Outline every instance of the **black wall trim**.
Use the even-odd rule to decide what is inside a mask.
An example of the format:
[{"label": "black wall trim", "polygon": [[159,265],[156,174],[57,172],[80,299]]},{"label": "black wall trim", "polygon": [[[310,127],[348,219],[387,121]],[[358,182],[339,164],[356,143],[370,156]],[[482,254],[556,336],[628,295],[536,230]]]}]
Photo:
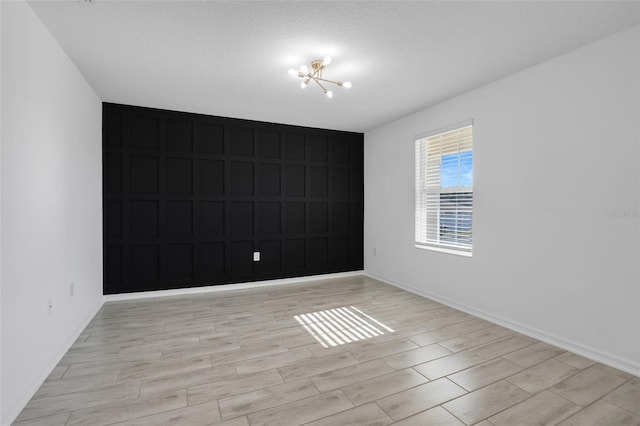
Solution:
[{"label": "black wall trim", "polygon": [[[232,283],[358,270],[363,269],[363,134],[311,128],[104,103],[103,108],[103,189],[104,293],[108,294]],[[253,251],[260,252],[261,261],[253,262]]]}]

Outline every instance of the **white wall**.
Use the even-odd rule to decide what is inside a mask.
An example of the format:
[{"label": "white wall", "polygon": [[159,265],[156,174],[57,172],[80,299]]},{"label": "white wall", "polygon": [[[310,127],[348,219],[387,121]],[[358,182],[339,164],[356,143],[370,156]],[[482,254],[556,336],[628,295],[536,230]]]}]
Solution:
[{"label": "white wall", "polygon": [[[1,384],[2,380],[2,329],[1,325],[2,311],[2,265],[1,261],[2,255],[2,219],[1,215],[2,209],[2,188],[1,171],[0,174],[0,424],[2,424],[3,415],[2,404],[2,388]],[[2,113],[2,102],[0,101],[0,166],[2,162],[2,119],[1,121]],[[2,38],[2,8],[0,4],[0,52],[1,54]],[[0,53],[0,82],[2,79],[2,56]],[[0,100],[2,92],[1,83],[0,85]]]},{"label": "white wall", "polygon": [[[1,164],[2,224],[1,280],[2,284],[1,317],[1,360],[2,424],[8,424],[16,416],[102,303],[101,168],[101,101],[52,36],[27,4],[21,2],[1,2],[2,60],[1,76],[2,126]],[[69,282],[75,283],[75,295],[70,297]],[[47,300],[52,297],[53,309],[48,313]]]},{"label": "white wall", "polygon": [[[365,273],[437,299],[640,375],[640,27],[635,27],[379,128],[365,133]],[[414,136],[467,120],[474,119],[474,231],[473,258],[468,258],[414,248]]]}]

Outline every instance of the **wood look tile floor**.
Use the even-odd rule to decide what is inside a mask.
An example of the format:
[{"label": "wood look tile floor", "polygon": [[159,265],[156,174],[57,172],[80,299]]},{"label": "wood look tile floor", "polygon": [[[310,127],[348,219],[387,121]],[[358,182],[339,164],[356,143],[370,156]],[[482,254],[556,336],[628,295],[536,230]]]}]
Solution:
[{"label": "wood look tile floor", "polygon": [[221,425],[473,425],[493,426],[536,425],[640,425],[640,379],[440,304],[362,276],[284,286],[106,303],[17,418],[15,425],[186,425],[190,426]]}]

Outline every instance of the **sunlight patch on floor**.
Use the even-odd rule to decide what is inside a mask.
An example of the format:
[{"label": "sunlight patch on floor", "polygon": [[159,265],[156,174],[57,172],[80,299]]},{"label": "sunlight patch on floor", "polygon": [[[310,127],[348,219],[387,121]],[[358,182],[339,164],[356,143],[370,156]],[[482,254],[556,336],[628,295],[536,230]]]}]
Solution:
[{"label": "sunlight patch on floor", "polygon": [[394,332],[394,330],[354,306],[349,306],[313,312],[294,316],[298,323],[325,348],[332,347],[349,343],[359,341]]}]

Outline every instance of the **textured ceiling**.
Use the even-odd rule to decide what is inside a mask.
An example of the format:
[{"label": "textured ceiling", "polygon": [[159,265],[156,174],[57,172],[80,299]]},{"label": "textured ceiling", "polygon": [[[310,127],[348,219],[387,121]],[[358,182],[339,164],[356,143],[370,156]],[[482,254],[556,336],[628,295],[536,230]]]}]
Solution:
[{"label": "textured ceiling", "polygon": [[[103,101],[307,126],[356,131],[367,130],[604,37],[640,22],[640,3],[607,1],[591,2],[427,2],[403,1],[375,2],[283,1],[279,2],[207,1],[32,1],[28,2],[62,45]],[[287,69],[330,54],[334,60],[324,73],[326,78],[353,81],[352,90],[336,89],[334,98],[328,101],[316,86],[301,91],[297,79],[287,74]]]}]

